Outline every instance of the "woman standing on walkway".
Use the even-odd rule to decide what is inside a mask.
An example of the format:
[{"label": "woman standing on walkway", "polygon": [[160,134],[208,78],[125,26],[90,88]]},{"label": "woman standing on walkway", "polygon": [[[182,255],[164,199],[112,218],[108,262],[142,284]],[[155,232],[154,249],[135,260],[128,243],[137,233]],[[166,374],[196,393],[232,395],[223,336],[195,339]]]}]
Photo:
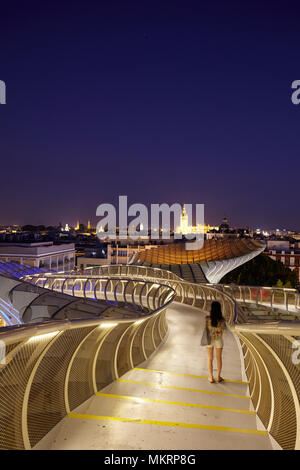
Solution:
[{"label": "woman standing on walkway", "polygon": [[225,320],[222,315],[221,306],[219,302],[215,301],[211,305],[211,311],[210,316],[206,316],[206,325],[208,328],[210,335],[211,341],[209,345],[207,345],[208,359],[209,380],[210,384],[215,382],[213,375],[213,353],[215,347],[216,353],[217,365],[218,373],[216,382],[219,383],[225,380],[221,377],[222,361],[223,339],[223,333],[226,327]]}]

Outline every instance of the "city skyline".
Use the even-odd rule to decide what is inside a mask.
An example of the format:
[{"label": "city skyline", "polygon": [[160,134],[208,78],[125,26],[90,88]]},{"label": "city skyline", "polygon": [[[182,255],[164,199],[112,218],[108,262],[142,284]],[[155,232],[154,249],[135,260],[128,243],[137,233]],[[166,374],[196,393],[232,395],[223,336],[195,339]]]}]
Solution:
[{"label": "city skyline", "polygon": [[[41,223],[35,224],[27,221],[27,222],[23,224],[15,223],[8,224],[4,223],[0,223],[0,227],[24,227],[28,226],[37,227],[42,226],[46,228],[51,227],[53,228],[58,227],[64,227],[68,225],[69,229],[75,230],[79,230],[78,224],[82,225],[89,229],[95,229],[97,224],[97,220],[92,218],[82,220],[70,221],[69,218],[65,218],[60,221],[53,224],[45,223]],[[282,227],[278,228],[278,225],[273,227],[261,226],[255,225],[251,226],[248,224],[244,225],[244,226],[236,224],[231,224],[229,218],[229,230],[248,229],[254,232],[260,231],[262,233],[266,231],[269,232],[273,232],[277,231],[282,232],[293,232],[298,233],[300,231],[292,227]],[[214,224],[210,223],[205,220],[205,227],[210,227],[211,230],[218,229],[218,223]],[[134,215],[128,218],[128,223],[134,219]],[[228,217],[223,217],[219,224],[221,226],[222,220]],[[116,228],[119,228],[118,224]]]}]

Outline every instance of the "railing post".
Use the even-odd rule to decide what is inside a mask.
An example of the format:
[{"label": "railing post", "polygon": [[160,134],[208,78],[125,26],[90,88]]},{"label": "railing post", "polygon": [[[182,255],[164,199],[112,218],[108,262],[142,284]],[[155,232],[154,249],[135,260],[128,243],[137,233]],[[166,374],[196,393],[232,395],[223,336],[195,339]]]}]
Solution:
[{"label": "railing post", "polygon": [[60,332],[53,337],[48,343],[36,361],[33,368],[27,381],[23,399],[21,416],[22,434],[23,442],[25,450],[31,449],[31,445],[28,430],[28,404],[32,383],[38,368],[42,360],[46,354],[49,349],[52,345],[63,332]]},{"label": "railing post", "polygon": [[273,310],[273,300],[274,290],[272,287],[271,291],[270,306]]}]

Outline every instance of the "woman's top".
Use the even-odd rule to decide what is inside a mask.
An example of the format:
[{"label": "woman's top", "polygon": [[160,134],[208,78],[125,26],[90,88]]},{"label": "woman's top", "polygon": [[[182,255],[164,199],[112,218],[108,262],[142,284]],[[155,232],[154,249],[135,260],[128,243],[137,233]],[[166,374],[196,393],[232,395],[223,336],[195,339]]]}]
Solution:
[{"label": "woman's top", "polygon": [[206,320],[210,335],[212,341],[222,338],[223,332],[226,328],[225,320],[223,320],[219,321],[217,326],[215,327],[211,325],[211,320],[210,316],[206,316]]}]

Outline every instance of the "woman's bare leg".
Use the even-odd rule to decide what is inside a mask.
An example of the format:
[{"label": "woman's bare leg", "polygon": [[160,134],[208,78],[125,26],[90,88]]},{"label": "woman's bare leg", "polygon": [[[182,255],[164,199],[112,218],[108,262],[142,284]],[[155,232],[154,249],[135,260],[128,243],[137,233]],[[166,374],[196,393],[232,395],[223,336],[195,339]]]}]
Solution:
[{"label": "woman's bare leg", "polygon": [[222,352],[223,348],[216,348],[216,352],[217,366],[218,372],[217,381],[219,381],[221,377],[222,363]]},{"label": "woman's bare leg", "polygon": [[214,380],[213,375],[213,347],[207,347],[208,359],[208,366],[209,376],[209,380],[212,381]]}]

